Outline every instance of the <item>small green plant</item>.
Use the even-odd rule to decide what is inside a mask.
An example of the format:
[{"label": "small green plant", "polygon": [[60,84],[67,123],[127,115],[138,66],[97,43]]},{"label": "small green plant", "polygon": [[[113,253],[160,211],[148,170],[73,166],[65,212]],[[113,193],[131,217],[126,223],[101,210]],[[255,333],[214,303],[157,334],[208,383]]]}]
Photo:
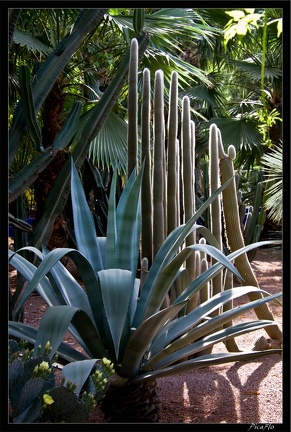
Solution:
[{"label": "small green plant", "polygon": [[11,339],[9,343],[9,385],[10,419],[13,423],[59,422],[74,423],[87,422],[91,411],[95,408],[96,404],[102,400],[108,388],[108,377],[114,373],[113,364],[107,358],[88,368],[89,374],[80,390],[80,384],[73,382],[67,375],[66,366],[63,367],[63,376],[60,383],[56,382],[53,363],[57,360],[57,355],[51,356],[52,347],[48,341],[42,352],[40,345],[37,349],[29,349],[26,341],[17,342]]}]

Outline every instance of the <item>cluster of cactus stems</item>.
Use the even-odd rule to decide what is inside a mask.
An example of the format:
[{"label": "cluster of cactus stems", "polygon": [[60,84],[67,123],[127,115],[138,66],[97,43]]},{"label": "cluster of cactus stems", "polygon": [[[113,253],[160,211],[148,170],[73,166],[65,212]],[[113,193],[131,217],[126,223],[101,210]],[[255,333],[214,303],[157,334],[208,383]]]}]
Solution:
[{"label": "cluster of cactus stems", "polygon": [[76,386],[73,382],[69,381],[64,386],[65,380],[63,377],[58,385],[56,381],[53,364],[58,360],[56,356],[50,359],[49,354],[51,350],[49,341],[45,348],[44,353],[40,354],[41,346],[36,352],[27,348],[27,342],[23,341],[17,342],[14,340],[9,340],[9,383],[10,419],[13,423],[36,423],[41,422],[76,423],[87,422],[89,418],[89,414],[104,397],[109,385],[109,378],[114,372],[113,365],[108,359],[104,358],[101,365],[97,364],[95,369],[88,378],[83,390],[79,395],[75,394]]},{"label": "cluster of cactus stems", "polygon": [[[239,206],[237,196],[237,188],[235,179],[234,160],[236,156],[236,151],[234,146],[230,145],[226,154],[222,144],[221,133],[215,124],[213,127],[216,131],[213,135],[218,148],[219,166],[220,175],[222,184],[233,177],[233,180],[225,189],[222,193],[223,213],[225,228],[225,234],[228,244],[229,250],[234,251],[244,247],[245,243],[241,227],[239,212]],[[244,285],[249,285],[259,287],[258,282],[246,253],[244,253],[235,260],[236,267],[244,280]],[[267,303],[254,309],[258,318],[262,319],[275,320]],[[282,334],[278,326],[276,324],[265,329],[271,338],[281,340]],[[261,293],[250,293],[248,298],[252,301],[262,297]]]},{"label": "cluster of cactus stems", "polygon": [[[179,225],[187,221],[196,210],[195,195],[195,125],[191,119],[190,102],[187,96],[182,98],[180,143],[178,137],[179,106],[178,93],[178,75],[175,70],[171,76],[168,108],[164,103],[164,79],[162,70],[155,71],[152,107],[154,112],[151,114],[151,79],[149,70],[144,68],[141,109],[141,161],[138,157],[139,142],[138,137],[137,79],[138,51],[137,43],[133,39],[131,47],[131,58],[129,69],[128,128],[128,174],[132,171],[135,165],[145,161],[144,173],[141,196],[142,209],[141,262],[141,287],[154,257],[168,234]],[[233,160],[236,156],[234,147],[230,146],[226,155],[223,147],[220,130],[212,123],[209,134],[209,196],[232,176],[234,180],[210,206],[210,229],[217,242],[217,246],[222,252],[223,244],[223,236],[227,239],[228,247],[232,252],[258,239],[261,226],[254,221],[248,221],[244,233],[241,224]],[[187,311],[193,309],[202,301],[232,286],[232,275],[222,271],[193,298],[187,307]],[[203,254],[197,252],[187,259],[185,266],[188,274],[181,273],[180,278],[188,277],[191,281],[211,265]],[[247,254],[243,254],[237,258],[235,263],[246,285],[259,286],[251,266]],[[274,320],[268,305],[265,304],[255,309],[258,318]],[[281,340],[282,334],[278,326],[274,324],[266,329],[270,337]],[[185,246],[193,244],[197,241],[194,231],[187,237]],[[179,277],[170,295],[170,302],[179,288]],[[254,213],[258,211],[260,191],[258,187]],[[253,300],[262,295],[252,293],[249,300]],[[165,126],[165,112],[166,108],[168,113],[168,122]],[[234,341],[230,341],[227,346],[236,346]],[[151,124],[154,132],[151,142]],[[222,228],[222,214],[224,219],[224,228]],[[233,306],[226,304],[225,309]]]}]

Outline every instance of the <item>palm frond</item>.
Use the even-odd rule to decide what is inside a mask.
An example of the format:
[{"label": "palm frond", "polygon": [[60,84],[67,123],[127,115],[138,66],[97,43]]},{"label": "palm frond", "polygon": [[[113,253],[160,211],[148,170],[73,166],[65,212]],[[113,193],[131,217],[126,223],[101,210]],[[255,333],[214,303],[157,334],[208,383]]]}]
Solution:
[{"label": "palm frond", "polygon": [[245,149],[253,149],[254,147],[258,147],[261,140],[260,134],[256,128],[255,123],[250,120],[241,116],[236,118],[214,118],[210,120],[209,124],[215,123],[220,130],[221,130],[222,138],[225,148],[232,144],[236,149],[238,151]]},{"label": "palm frond", "polygon": [[269,213],[269,216],[271,220],[276,223],[281,223],[282,219],[283,209],[283,198],[282,194],[283,182],[282,174],[283,176],[282,165],[282,144],[271,149],[270,153],[264,155],[261,160],[268,178],[265,182],[266,182],[266,188],[265,195],[267,199],[264,204],[265,208]]},{"label": "palm frond", "polygon": [[50,52],[50,48],[38,39],[32,35],[27,33],[22,30],[18,29],[15,29],[13,37],[14,42],[19,45],[33,51],[38,52],[42,54],[47,54]]},{"label": "palm frond", "polygon": [[89,158],[96,164],[102,164],[102,166],[107,168],[112,167],[120,172],[126,173],[127,167],[127,123],[116,114],[114,112],[110,112],[107,119],[101,129],[99,133],[90,144],[89,151]]},{"label": "palm frond", "polygon": [[[257,62],[256,63],[251,59],[240,61],[232,59],[228,60],[229,64],[235,66],[236,68],[249,75],[253,81],[260,81],[261,77],[261,67],[260,59],[256,58]],[[264,73],[266,79],[278,79],[282,77],[282,70],[276,67],[271,66],[266,64]]]}]

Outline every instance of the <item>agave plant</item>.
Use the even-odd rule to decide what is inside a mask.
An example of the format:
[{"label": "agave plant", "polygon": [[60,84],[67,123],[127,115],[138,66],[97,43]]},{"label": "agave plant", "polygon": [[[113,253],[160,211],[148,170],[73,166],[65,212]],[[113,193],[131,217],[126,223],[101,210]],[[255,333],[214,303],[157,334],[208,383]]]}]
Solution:
[{"label": "agave plant", "polygon": [[[140,200],[143,165],[138,174],[134,170],[128,180],[116,207],[115,190],[116,174],[114,174],[109,200],[107,237],[97,237],[92,215],[87,204],[81,181],[72,159],[71,172],[71,191],[77,249],[61,248],[49,251],[43,248],[42,252],[32,247],[23,248],[35,253],[40,260],[38,267],[25,259],[20,253],[9,251],[10,263],[29,281],[25,291],[12,312],[13,317],[35,289],[50,306],[44,314],[38,330],[27,324],[9,321],[9,334],[25,339],[37,346],[44,346],[49,339],[53,352],[70,364],[70,380],[78,382],[80,373],[80,360],[94,360],[106,357],[114,364],[115,373],[111,377],[110,386],[102,406],[109,420],[116,422],[157,422],[159,404],[155,390],[156,378],[177,374],[202,367],[237,361],[253,359],[263,355],[279,353],[279,348],[265,351],[215,352],[215,344],[231,338],[272,325],[275,321],[258,319],[223,328],[224,324],[247,311],[276,298],[281,294],[270,295],[257,287],[249,286],[236,287],[217,294],[187,313],[186,305],[201,288],[224,268],[241,277],[231,261],[241,254],[253,248],[270,242],[262,242],[247,246],[226,256],[210,243],[214,242],[211,232],[196,223],[201,214],[227,185],[229,181],[216,190],[212,195],[188,221],[171,232],[158,251],[145,278],[138,278],[140,233],[141,229],[141,209]],[[215,264],[191,281],[183,264],[189,256],[198,250],[215,259]],[[213,317],[212,313],[228,302],[251,292],[262,293],[262,298],[233,308]],[[76,281],[59,260],[65,255],[69,255],[77,265],[83,286]],[[208,243],[183,246],[185,238],[192,230],[201,230]],[[170,306],[162,308],[163,301],[175,282],[179,287],[179,294]],[[68,329],[83,350],[73,348],[61,341]],[[211,354],[205,354],[205,348],[213,347]]]}]

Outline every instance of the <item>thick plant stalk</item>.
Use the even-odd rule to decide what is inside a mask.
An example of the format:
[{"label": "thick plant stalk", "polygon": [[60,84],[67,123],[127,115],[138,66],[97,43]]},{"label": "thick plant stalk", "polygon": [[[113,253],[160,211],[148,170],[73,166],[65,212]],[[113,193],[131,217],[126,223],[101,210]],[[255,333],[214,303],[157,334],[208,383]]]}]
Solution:
[{"label": "thick plant stalk", "polygon": [[[200,252],[196,251],[195,253],[196,261],[196,277],[198,276],[208,269],[209,266],[206,255],[204,252]],[[210,285],[208,281],[200,290],[199,293],[199,303],[202,304],[208,300],[209,300],[210,296]],[[196,354],[196,358],[197,356],[199,357],[205,355],[211,354],[213,347],[209,347],[205,349]],[[199,241],[200,244],[206,244],[206,242],[205,238],[201,238]]]},{"label": "thick plant stalk", "polygon": [[[202,304],[210,298],[210,289],[208,281],[200,290],[200,303]],[[208,269],[208,262],[206,258],[204,256],[201,260],[200,267],[200,272],[202,273]]]},{"label": "thick plant stalk", "polygon": [[167,226],[167,234],[171,233],[178,225],[178,213],[179,209],[178,202],[178,189],[179,185],[178,181],[179,177],[179,165],[178,152],[179,152],[177,136],[178,128],[178,75],[176,71],[173,71],[171,78],[169,100],[169,109],[167,129],[168,131],[168,143],[167,174],[167,219],[168,217]]},{"label": "thick plant stalk", "polygon": [[141,291],[144,285],[146,277],[147,277],[148,272],[149,268],[148,264],[148,260],[145,256],[141,261],[141,266],[140,283],[140,291]]},{"label": "thick plant stalk", "polygon": [[153,255],[153,219],[152,192],[151,169],[150,135],[150,71],[146,67],[143,72],[143,83],[141,115],[141,137],[142,159],[145,162],[142,183],[141,195],[142,209],[142,225],[141,248],[141,254],[142,258],[147,258],[149,267],[151,266]]},{"label": "thick plant stalk", "polygon": [[[211,196],[220,185],[219,170],[219,141],[218,130],[217,125],[213,124],[210,126],[209,137],[209,156],[210,160],[209,165],[209,195]],[[211,231],[217,241],[220,251],[222,251],[222,235],[221,212],[221,199],[219,195],[210,205],[210,221]],[[215,276],[212,280],[212,295],[215,295],[219,293],[223,290],[222,270],[220,273]],[[219,308],[212,313],[212,316],[219,314]],[[217,261],[213,259],[211,260],[212,266]]]},{"label": "thick plant stalk", "polygon": [[[219,135],[217,126],[213,123],[210,127],[209,138],[209,155],[210,159],[209,180],[209,195],[212,195],[215,191],[220,185],[219,162]],[[210,219],[211,231],[217,241],[220,250],[222,250],[222,235],[221,212],[221,201],[220,196],[210,204]],[[220,288],[217,292],[221,292]]]},{"label": "thick plant stalk", "polygon": [[129,86],[128,95],[128,158],[128,178],[136,166],[138,159],[137,155],[138,141],[138,95],[137,91],[138,71],[138,41],[134,38],[131,42],[130,58],[129,63],[129,69],[128,82]]},{"label": "thick plant stalk", "polygon": [[[218,130],[216,125],[212,124],[210,127],[209,136],[209,156],[210,160],[209,179],[209,195],[212,195],[215,191],[220,186],[219,171],[219,155]],[[211,231],[218,243],[220,250],[222,250],[222,237],[221,214],[221,200],[219,196],[210,205]],[[221,286],[220,288],[217,292],[221,292]]]},{"label": "thick plant stalk", "polygon": [[[244,233],[245,243],[247,245],[258,241],[260,234],[262,230],[262,225],[258,221],[259,210],[260,206],[263,207],[263,186],[261,182],[259,182],[256,187],[256,191],[253,209],[252,214],[249,220]],[[248,253],[248,258],[250,262],[253,260],[256,254],[257,250],[255,249]],[[263,212],[263,209],[260,210]]]},{"label": "thick plant stalk", "polygon": [[[240,225],[239,214],[235,181],[234,179],[224,190],[222,194],[223,198],[223,210],[225,222],[227,239],[229,248],[233,251],[245,247],[244,241]],[[246,252],[235,259],[235,264],[244,281],[243,283],[245,286],[249,285],[258,287],[259,285],[249,261]],[[234,171],[233,160],[236,155],[234,146],[229,146],[228,154],[222,153],[221,151],[220,163],[221,181],[223,185],[229,178],[234,177]],[[274,320],[274,318],[267,304],[265,304],[253,309],[259,319]],[[269,326],[265,329],[269,336],[274,339],[282,340],[282,332],[276,323],[274,326]],[[262,298],[262,294],[258,293],[250,293],[248,296],[251,301]]]},{"label": "thick plant stalk", "polygon": [[[195,142],[194,137],[194,133],[191,133],[190,105],[190,101],[188,97],[184,95],[182,102],[182,129],[181,133],[182,137],[182,164],[183,186],[183,196],[184,218],[186,223],[193,215],[195,210],[194,207],[194,153],[193,147]],[[190,280],[194,280],[195,276],[195,255],[193,254],[186,260],[186,268],[188,271]],[[198,303],[199,295],[195,294],[187,304],[187,313],[195,308]],[[195,244],[195,233],[191,232],[186,238],[185,244],[187,246]]]},{"label": "thick plant stalk", "polygon": [[[182,169],[183,173],[183,197],[184,217],[185,223],[193,216],[194,210],[194,180],[193,182],[194,175],[193,152],[193,142],[191,138],[190,104],[189,99],[186,95],[182,101],[182,159],[183,165]],[[195,259],[188,258],[186,266],[189,272],[190,280],[195,277]],[[186,238],[186,247],[195,243],[195,236],[193,231]]]},{"label": "thick plant stalk", "polygon": [[[231,272],[227,269],[225,273],[224,290],[231,289],[233,288],[233,273]],[[239,352],[240,350],[235,340],[235,338],[231,338],[225,341],[225,345],[226,347],[229,352]],[[223,309],[224,312],[233,309],[233,302],[231,299],[231,301],[224,304]],[[230,321],[224,325],[224,328],[229,327],[233,325],[233,321]]]},{"label": "thick plant stalk", "polygon": [[154,103],[154,155],[153,159],[154,163],[153,168],[153,258],[165,240],[165,157],[164,142],[165,138],[164,125],[164,91],[163,72],[159,69],[155,74]]}]

